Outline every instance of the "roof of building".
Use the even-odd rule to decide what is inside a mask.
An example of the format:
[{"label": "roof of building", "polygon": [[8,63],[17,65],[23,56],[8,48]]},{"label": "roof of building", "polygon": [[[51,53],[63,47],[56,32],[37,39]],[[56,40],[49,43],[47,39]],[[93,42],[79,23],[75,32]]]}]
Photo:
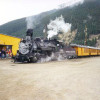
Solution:
[{"label": "roof of building", "polygon": [[21,39],[21,38],[14,36],[9,35],[1,33],[0,34],[3,35],[8,36],[16,38]]},{"label": "roof of building", "polygon": [[80,45],[74,44],[70,44],[70,46],[79,47],[88,48],[92,49],[96,49],[100,50],[100,48],[90,46]]}]

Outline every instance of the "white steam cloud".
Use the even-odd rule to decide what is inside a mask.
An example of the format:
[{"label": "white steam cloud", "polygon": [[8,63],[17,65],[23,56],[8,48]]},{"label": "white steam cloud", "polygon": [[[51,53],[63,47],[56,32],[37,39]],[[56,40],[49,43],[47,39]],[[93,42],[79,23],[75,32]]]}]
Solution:
[{"label": "white steam cloud", "polygon": [[27,17],[26,19],[27,25],[27,29],[33,29],[34,25],[33,24],[34,19],[33,21],[33,17]]},{"label": "white steam cloud", "polygon": [[26,18],[27,28],[28,29],[34,29],[36,25],[38,25],[39,24],[41,19],[38,17],[41,17],[37,15],[35,16],[31,16]]},{"label": "white steam cloud", "polygon": [[71,24],[69,23],[65,23],[63,16],[61,14],[61,16],[52,21],[50,21],[50,22],[47,26],[47,27],[49,31],[47,32],[48,36],[48,38],[50,38],[58,34],[59,32],[66,33],[71,29]]},{"label": "white steam cloud", "polygon": [[[52,53],[51,56],[46,56],[45,58],[41,58],[37,63],[40,63],[53,61],[61,61],[67,59],[67,55],[65,58],[65,54],[63,55],[62,56],[61,52],[57,53]],[[64,54],[64,51],[63,52]]]}]

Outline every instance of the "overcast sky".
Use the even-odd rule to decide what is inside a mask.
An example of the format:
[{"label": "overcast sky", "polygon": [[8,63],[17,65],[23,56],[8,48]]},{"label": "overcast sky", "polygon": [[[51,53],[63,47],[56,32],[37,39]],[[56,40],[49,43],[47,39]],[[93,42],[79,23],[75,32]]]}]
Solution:
[{"label": "overcast sky", "polygon": [[0,0],[0,25],[1,25],[8,22],[12,20],[18,19],[24,17],[33,15],[38,14],[42,12],[50,10],[59,7],[57,6],[63,3],[66,3],[68,5],[72,5],[79,2],[81,2],[84,0]]}]

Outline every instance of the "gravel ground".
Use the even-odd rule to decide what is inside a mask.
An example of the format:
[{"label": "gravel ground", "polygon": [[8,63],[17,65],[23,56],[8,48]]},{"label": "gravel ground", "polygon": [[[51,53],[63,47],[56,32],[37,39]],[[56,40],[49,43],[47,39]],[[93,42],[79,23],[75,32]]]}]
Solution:
[{"label": "gravel ground", "polygon": [[100,100],[100,57],[93,57],[89,58],[85,58],[68,60],[57,62],[49,62],[38,64],[15,64],[9,60],[0,60],[0,100]]}]

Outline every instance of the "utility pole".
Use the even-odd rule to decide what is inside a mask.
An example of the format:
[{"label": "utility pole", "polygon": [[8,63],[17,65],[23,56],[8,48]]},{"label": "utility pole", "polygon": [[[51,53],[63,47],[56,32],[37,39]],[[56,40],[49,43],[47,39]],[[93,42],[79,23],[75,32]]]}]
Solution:
[{"label": "utility pole", "polygon": [[43,31],[44,35],[45,40],[47,37],[47,25],[45,25],[45,27]]},{"label": "utility pole", "polygon": [[84,45],[87,45],[87,28],[85,24],[85,31],[84,29],[85,37]]}]

